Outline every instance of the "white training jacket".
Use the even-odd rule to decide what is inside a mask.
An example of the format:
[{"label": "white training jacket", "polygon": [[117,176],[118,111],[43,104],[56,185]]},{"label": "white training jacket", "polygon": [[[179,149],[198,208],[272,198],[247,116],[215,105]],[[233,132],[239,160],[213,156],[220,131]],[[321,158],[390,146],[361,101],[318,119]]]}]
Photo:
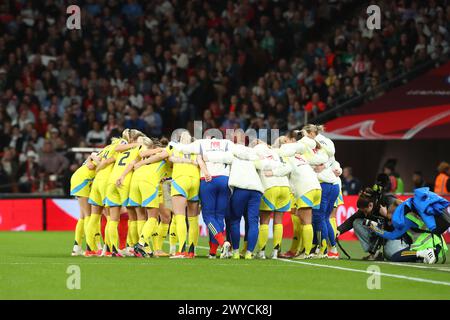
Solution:
[{"label": "white training jacket", "polygon": [[312,152],[316,147],[316,141],[312,139],[307,137],[303,137],[303,138],[299,140],[296,142],[283,144],[277,151],[278,154],[283,157],[290,157],[295,155],[296,154],[303,154]]},{"label": "white training jacket", "polygon": [[327,154],[329,158],[325,165],[325,169],[321,172],[318,175],[319,180],[322,182],[337,184],[339,178],[334,174],[333,170],[336,169],[340,170],[340,164],[336,161],[335,156],[335,148],[334,144],[331,139],[326,137],[321,134],[318,134],[315,139],[316,141],[320,143],[321,147]]},{"label": "white training jacket", "polygon": [[[286,161],[279,156],[276,150],[270,148],[264,144],[258,144],[253,148],[260,159],[260,160],[256,162],[256,168],[260,170],[259,174],[264,190],[265,191],[273,187],[278,186],[285,186],[290,187],[288,176],[292,169],[290,165]],[[273,176],[269,177],[265,176],[264,170],[272,170]]]},{"label": "white training jacket", "polygon": [[327,152],[323,148],[317,149],[317,142],[313,139],[307,137],[303,137],[303,138],[296,142],[283,144],[277,151],[280,156],[285,157],[291,157],[297,154],[301,154],[305,159],[309,165],[313,166],[325,164],[329,161],[329,156]]},{"label": "white training jacket", "polygon": [[254,149],[238,144],[232,144],[231,149],[233,156],[230,173],[229,180],[229,187],[235,187],[247,190],[251,190],[258,191],[262,193],[265,192],[258,172],[255,163],[259,158],[256,153]]},{"label": "white training jacket", "polygon": [[[237,144],[230,142],[228,151],[210,151],[203,154],[208,157],[208,162],[231,163],[231,166],[228,184],[231,188],[235,187],[247,190],[253,190],[263,193],[264,189],[258,172],[256,167],[259,162],[259,158],[254,150],[243,145]],[[271,165],[267,165],[268,168]]]},{"label": "white training jacket", "polygon": [[306,157],[297,153],[296,155],[288,158],[289,163],[291,166],[292,170],[290,174],[290,179],[291,189],[293,193],[295,198],[299,198],[308,192],[317,189],[321,189],[320,183],[318,179],[317,174],[308,162]]},{"label": "white training jacket", "polygon": [[[185,154],[198,154],[202,155],[206,154],[208,161],[204,161],[209,173],[212,177],[221,176],[230,176],[230,166],[233,160],[233,154],[231,151],[231,145],[233,144],[230,140],[222,139],[216,139],[200,139],[188,144],[184,144],[174,143],[173,145],[175,149]],[[205,174],[201,173],[201,177],[203,178]]]},{"label": "white training jacket", "polygon": [[311,166],[325,164],[328,160],[328,155],[323,149],[316,150],[316,141],[308,137],[304,137],[295,143],[286,143],[281,146],[278,152],[280,155],[288,157],[292,170],[290,174],[290,179],[291,189],[295,197],[298,198],[310,191],[316,189],[322,189],[316,173]]}]

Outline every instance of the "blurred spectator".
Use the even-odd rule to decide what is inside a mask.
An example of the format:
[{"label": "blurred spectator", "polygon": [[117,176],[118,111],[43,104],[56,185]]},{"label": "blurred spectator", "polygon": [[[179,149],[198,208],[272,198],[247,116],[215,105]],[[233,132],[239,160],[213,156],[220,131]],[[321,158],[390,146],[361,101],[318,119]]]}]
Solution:
[{"label": "blurred spectator", "polygon": [[152,104],[148,104],[142,115],[142,116],[146,123],[148,128],[147,132],[150,136],[159,137],[162,135],[162,125],[163,127],[162,119],[161,115],[157,112],[156,113]]},{"label": "blurred spectator", "polygon": [[[6,148],[3,153],[3,155],[1,161],[2,173],[5,177],[5,180],[3,180],[2,181],[2,185],[9,185],[8,187],[13,190],[17,176],[18,168],[17,160],[15,158],[15,150],[12,148]],[[3,181],[5,182],[4,184]]]},{"label": "blurred spectator", "polygon": [[231,129],[235,129],[242,128],[242,126],[240,120],[236,117],[236,113],[234,112],[229,112],[228,116],[224,122],[222,124],[221,129],[224,130]]},{"label": "blurred spectator", "polygon": [[129,117],[125,122],[125,126],[128,128],[136,129],[142,131],[140,132],[145,132],[146,130],[146,122],[139,116],[139,112],[137,108],[133,107],[132,106],[129,110]]},{"label": "blurred spectator", "polygon": [[105,146],[106,144],[107,137],[107,133],[103,130],[102,129],[99,122],[95,121],[93,124],[93,128],[87,133],[86,140],[88,146],[94,147]]},{"label": "blurred spectator", "polygon": [[62,176],[63,187],[63,191],[66,196],[70,196],[70,183],[71,177],[76,170],[77,170],[79,166],[75,164],[71,164],[68,169],[68,170],[65,171],[63,177]]},{"label": "blurred spectator", "polygon": [[19,153],[21,152],[23,147],[24,141],[21,130],[20,129],[18,126],[13,126],[11,135],[9,143],[9,147],[14,148],[18,154]]},{"label": "blurred spectator", "polygon": [[296,130],[301,128],[304,124],[297,118],[296,117],[294,113],[290,113],[288,116],[287,129],[290,130]]},{"label": "blurred spectator", "polygon": [[435,180],[434,191],[438,194],[449,194],[450,188],[450,178],[449,180],[450,172],[450,165],[446,162],[445,161],[440,163],[437,169],[438,170],[438,174]]},{"label": "blurred spectator", "polygon": [[35,152],[29,150],[26,154],[26,160],[20,164],[18,171],[18,175],[19,179],[18,178],[19,191],[23,193],[29,193],[37,191],[37,184],[38,186],[37,180],[39,175],[38,156]]},{"label": "blurred spectator", "polygon": [[59,153],[54,151],[52,143],[48,140],[46,140],[43,145],[42,151],[39,157],[39,165],[47,175],[60,175],[68,168],[69,164],[68,159]]},{"label": "blurred spectator", "polygon": [[428,187],[431,189],[429,190],[433,190],[433,186],[432,186],[426,182],[421,171],[415,171],[412,176],[413,187],[413,191],[418,188],[427,187]]},{"label": "blurred spectator", "polygon": [[1,161],[0,163],[0,193],[9,193],[13,191],[12,187],[11,182],[12,184],[11,178],[8,174],[3,167],[3,163]]},{"label": "blurred spectator", "polygon": [[383,168],[383,173],[389,177],[389,183],[387,187],[387,191],[392,193],[399,194],[403,194],[404,192],[404,184],[402,179],[399,174],[395,171],[395,168],[397,163],[397,159],[388,159],[384,165]]},{"label": "blurred spectator", "polygon": [[346,195],[358,195],[360,190],[361,190],[361,183],[359,179],[353,176],[351,167],[344,167],[342,177],[343,175],[342,184],[343,194]]},{"label": "blurred spectator", "polygon": [[320,102],[320,97],[318,93],[313,93],[311,101],[308,102],[305,107],[305,111],[309,113],[312,113],[314,116],[315,117],[317,116],[319,112],[321,112],[325,111],[326,107],[325,103],[321,101]]}]

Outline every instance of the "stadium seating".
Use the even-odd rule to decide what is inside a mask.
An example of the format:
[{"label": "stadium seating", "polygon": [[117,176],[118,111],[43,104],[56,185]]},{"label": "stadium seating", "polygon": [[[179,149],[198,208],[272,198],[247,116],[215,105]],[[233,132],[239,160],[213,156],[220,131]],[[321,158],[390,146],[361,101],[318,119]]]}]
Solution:
[{"label": "stadium seating", "polygon": [[[371,98],[382,96],[388,88],[378,86],[430,60],[440,62],[449,52],[450,6],[444,7],[445,1],[409,2],[386,0],[378,2],[382,10],[383,29],[371,31],[365,28],[367,6],[357,1],[207,1],[178,1],[176,7],[168,0],[113,2],[91,0],[82,2],[82,31],[66,30],[66,9],[60,2],[28,1],[8,1],[0,4],[0,151],[2,155],[0,170],[0,192],[42,192],[67,186],[71,174],[83,160],[82,156],[66,152],[68,148],[83,146],[102,146],[108,138],[127,127],[139,129],[152,136],[168,135],[176,128],[192,128],[194,120],[203,120],[203,128],[277,128],[284,130],[299,128],[304,122],[353,99],[368,93]],[[356,16],[346,21],[333,21],[337,13],[343,13],[351,3],[358,3]]]}]

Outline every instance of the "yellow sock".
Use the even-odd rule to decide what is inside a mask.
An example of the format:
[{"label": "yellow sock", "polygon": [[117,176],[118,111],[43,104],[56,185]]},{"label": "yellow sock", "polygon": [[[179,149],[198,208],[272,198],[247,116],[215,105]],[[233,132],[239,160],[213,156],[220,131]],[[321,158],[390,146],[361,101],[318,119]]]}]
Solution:
[{"label": "yellow sock", "polygon": [[176,246],[177,242],[176,226],[175,217],[176,216],[173,216],[170,224],[169,231],[169,243],[170,247],[172,247]]},{"label": "yellow sock", "polygon": [[75,244],[81,246],[84,233],[84,219],[82,218],[77,221],[75,232]]},{"label": "yellow sock", "polygon": [[145,246],[145,244],[149,245],[150,238],[152,234],[153,233],[154,233],[157,223],[157,219],[153,217],[147,219],[142,229],[142,231],[139,237],[139,244]]},{"label": "yellow sock", "polygon": [[244,255],[246,254],[248,246],[248,241],[244,241],[242,251],[241,249],[241,254]]},{"label": "yellow sock", "polygon": [[160,223],[156,222],[158,223],[156,224],[154,230],[151,235],[151,238],[152,246],[154,250],[158,250],[159,242],[159,235],[158,230],[159,232],[159,227]]},{"label": "yellow sock", "polygon": [[109,220],[109,225],[108,227],[111,246],[110,248],[111,252],[118,252],[119,248],[119,244],[118,225],[119,223],[120,222],[111,220],[110,222]]},{"label": "yellow sock", "polygon": [[95,239],[95,243],[96,243],[98,248],[101,248],[101,241],[102,237],[101,232],[101,226],[102,216],[100,213],[97,223],[96,228]]},{"label": "yellow sock", "polygon": [[302,236],[303,245],[305,249],[305,254],[307,255],[311,253],[311,251],[313,243],[313,229],[312,224],[305,224],[307,225],[303,225]]},{"label": "yellow sock", "polygon": [[299,231],[298,236],[299,240],[298,242],[298,246],[296,250],[296,252],[302,252],[304,250],[303,239],[303,226],[301,223],[299,226]]},{"label": "yellow sock", "polygon": [[84,219],[84,232],[83,236],[85,237],[86,240],[86,235],[89,225],[90,216],[86,216]]},{"label": "yellow sock", "polygon": [[178,239],[179,247],[179,252],[186,252],[186,247],[187,231],[187,227],[184,214],[175,214],[176,226],[176,231]]},{"label": "yellow sock", "polygon": [[290,250],[288,251],[295,253],[297,252],[297,249],[299,245],[300,237],[300,228],[301,222],[300,224],[300,219],[297,215],[291,214],[291,218],[293,226],[293,237]]},{"label": "yellow sock", "polygon": [[169,227],[169,224],[161,223],[159,223],[158,228],[158,234],[157,245],[156,250],[162,250],[163,246],[163,244],[167,236],[168,231]]},{"label": "yellow sock", "polygon": [[142,231],[143,227],[145,224],[146,220],[137,220],[137,225],[138,235],[140,235]]},{"label": "yellow sock", "polygon": [[322,244],[320,250],[320,254],[324,254],[325,250],[326,248],[327,250],[327,243],[326,239],[322,239]]},{"label": "yellow sock", "polygon": [[336,218],[330,218],[329,220],[334,232],[334,235],[338,234],[337,233],[337,225]]},{"label": "yellow sock", "polygon": [[107,216],[107,221],[105,227],[105,243],[107,246],[109,250],[110,252],[111,250],[111,243],[109,233],[109,228],[110,218],[111,217]]},{"label": "yellow sock", "polygon": [[269,226],[266,224],[261,224],[259,229],[258,242],[258,247],[260,251],[264,251],[268,240],[269,232]]},{"label": "yellow sock", "polygon": [[190,250],[191,246],[194,246],[194,248],[198,245],[199,233],[199,220],[198,216],[194,216],[196,217],[188,217],[189,229],[189,248]]},{"label": "yellow sock", "polygon": [[274,224],[273,229],[273,248],[279,250],[281,249],[281,246],[283,234],[283,225],[281,224]]},{"label": "yellow sock", "polygon": [[91,250],[97,250],[96,237],[97,232],[98,228],[98,222],[101,218],[101,215],[95,214],[91,214],[89,220],[87,229],[85,233],[86,233],[86,242]]},{"label": "yellow sock", "polygon": [[138,229],[137,225],[137,221],[131,221],[130,224],[130,239],[131,241],[130,246],[133,246],[138,243],[139,239]]}]

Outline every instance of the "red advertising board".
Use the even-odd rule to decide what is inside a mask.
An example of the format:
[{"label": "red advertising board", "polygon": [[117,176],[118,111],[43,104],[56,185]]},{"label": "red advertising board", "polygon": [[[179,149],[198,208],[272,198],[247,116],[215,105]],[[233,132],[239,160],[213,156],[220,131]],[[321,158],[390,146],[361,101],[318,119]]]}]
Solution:
[{"label": "red advertising board", "polygon": [[0,230],[5,231],[39,231],[43,230],[43,199],[2,199],[0,202]]},{"label": "red advertising board", "polygon": [[46,199],[47,225],[47,230],[52,231],[65,231],[74,230],[79,217],[79,206],[77,200],[69,199]]}]

